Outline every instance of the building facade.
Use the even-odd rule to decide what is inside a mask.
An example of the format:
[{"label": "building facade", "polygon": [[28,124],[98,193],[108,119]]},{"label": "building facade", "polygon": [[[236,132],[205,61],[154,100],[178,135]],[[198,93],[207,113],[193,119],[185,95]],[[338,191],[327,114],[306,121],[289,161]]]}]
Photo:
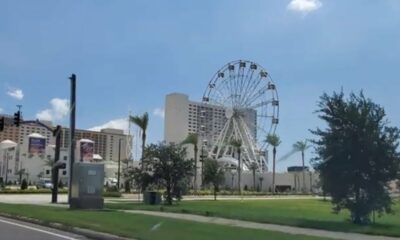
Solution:
[{"label": "building facade", "polygon": [[[0,132],[0,143],[5,142],[0,147],[0,178],[4,181],[18,182],[22,179],[26,179],[32,183],[36,182],[41,178],[51,178],[51,163],[54,159],[55,138],[52,131],[55,127],[49,122],[35,121],[22,121],[19,127],[14,126],[12,116],[4,115],[6,124],[4,131]],[[132,137],[123,133],[123,130],[115,129],[103,129],[99,132],[86,130],[77,129],[75,137],[77,143],[77,147],[75,159],[79,161],[79,141],[83,139],[93,141],[95,161],[101,161],[107,163],[117,163],[120,158],[123,161],[130,157],[130,149]],[[69,147],[69,128],[63,128],[61,134],[61,138],[60,161],[66,162],[67,168],[60,171],[60,180],[66,183],[69,175],[68,171],[69,167],[68,151]],[[40,139],[41,144],[44,146],[40,153],[32,153],[32,139]],[[14,147],[3,147],[10,145],[6,142],[16,143]],[[105,177],[115,177],[116,173],[110,173],[111,175]]]}]

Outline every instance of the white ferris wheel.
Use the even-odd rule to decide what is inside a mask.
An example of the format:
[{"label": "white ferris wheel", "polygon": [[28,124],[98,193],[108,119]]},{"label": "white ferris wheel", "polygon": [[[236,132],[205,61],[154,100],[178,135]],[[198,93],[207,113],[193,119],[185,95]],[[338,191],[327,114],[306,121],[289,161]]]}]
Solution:
[{"label": "white ferris wheel", "polygon": [[266,170],[267,163],[267,144],[265,141],[267,135],[274,133],[279,121],[279,100],[276,86],[269,74],[265,69],[256,63],[249,61],[239,60],[230,62],[217,71],[210,81],[204,93],[198,119],[200,123],[200,128],[199,132],[202,142],[202,150],[205,150],[207,156],[218,160],[225,159],[231,159],[232,162],[237,161],[235,148],[230,144],[233,139],[241,141],[241,158],[244,170],[249,169],[250,164],[256,163],[261,171]]}]

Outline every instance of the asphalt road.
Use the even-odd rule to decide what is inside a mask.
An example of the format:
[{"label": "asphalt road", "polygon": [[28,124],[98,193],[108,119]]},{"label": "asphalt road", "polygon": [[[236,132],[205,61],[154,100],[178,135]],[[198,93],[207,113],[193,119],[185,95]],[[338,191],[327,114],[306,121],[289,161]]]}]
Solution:
[{"label": "asphalt road", "polygon": [[0,217],[0,239],[3,240],[87,240],[87,238],[70,233],[65,232],[53,229],[32,224]]}]

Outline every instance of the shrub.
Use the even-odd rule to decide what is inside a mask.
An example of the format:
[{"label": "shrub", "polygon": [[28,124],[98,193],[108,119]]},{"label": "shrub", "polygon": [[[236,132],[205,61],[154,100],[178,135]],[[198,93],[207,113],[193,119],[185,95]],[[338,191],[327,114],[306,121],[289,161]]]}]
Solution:
[{"label": "shrub", "polygon": [[64,188],[64,185],[62,181],[60,180],[58,184],[58,188],[60,189]]},{"label": "shrub", "polygon": [[119,192],[114,192],[116,191],[112,192],[108,192],[107,191],[103,192],[103,197],[107,197],[118,198],[122,197],[122,194]]},{"label": "shrub", "polygon": [[22,183],[21,184],[21,190],[26,190],[28,186],[28,184],[26,180],[27,179],[23,179]]}]

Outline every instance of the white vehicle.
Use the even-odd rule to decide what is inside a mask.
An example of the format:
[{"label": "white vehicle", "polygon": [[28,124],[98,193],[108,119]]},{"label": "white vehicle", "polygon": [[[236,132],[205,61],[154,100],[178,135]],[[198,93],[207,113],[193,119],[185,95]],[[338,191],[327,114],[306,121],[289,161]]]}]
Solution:
[{"label": "white vehicle", "polygon": [[117,182],[118,182],[116,178],[105,178],[104,181],[104,186],[110,186],[108,187],[117,186]]},{"label": "white vehicle", "polygon": [[47,189],[51,189],[53,188],[53,184],[51,180],[49,179],[40,179],[37,184],[37,186],[36,184],[37,189],[43,188]]}]

